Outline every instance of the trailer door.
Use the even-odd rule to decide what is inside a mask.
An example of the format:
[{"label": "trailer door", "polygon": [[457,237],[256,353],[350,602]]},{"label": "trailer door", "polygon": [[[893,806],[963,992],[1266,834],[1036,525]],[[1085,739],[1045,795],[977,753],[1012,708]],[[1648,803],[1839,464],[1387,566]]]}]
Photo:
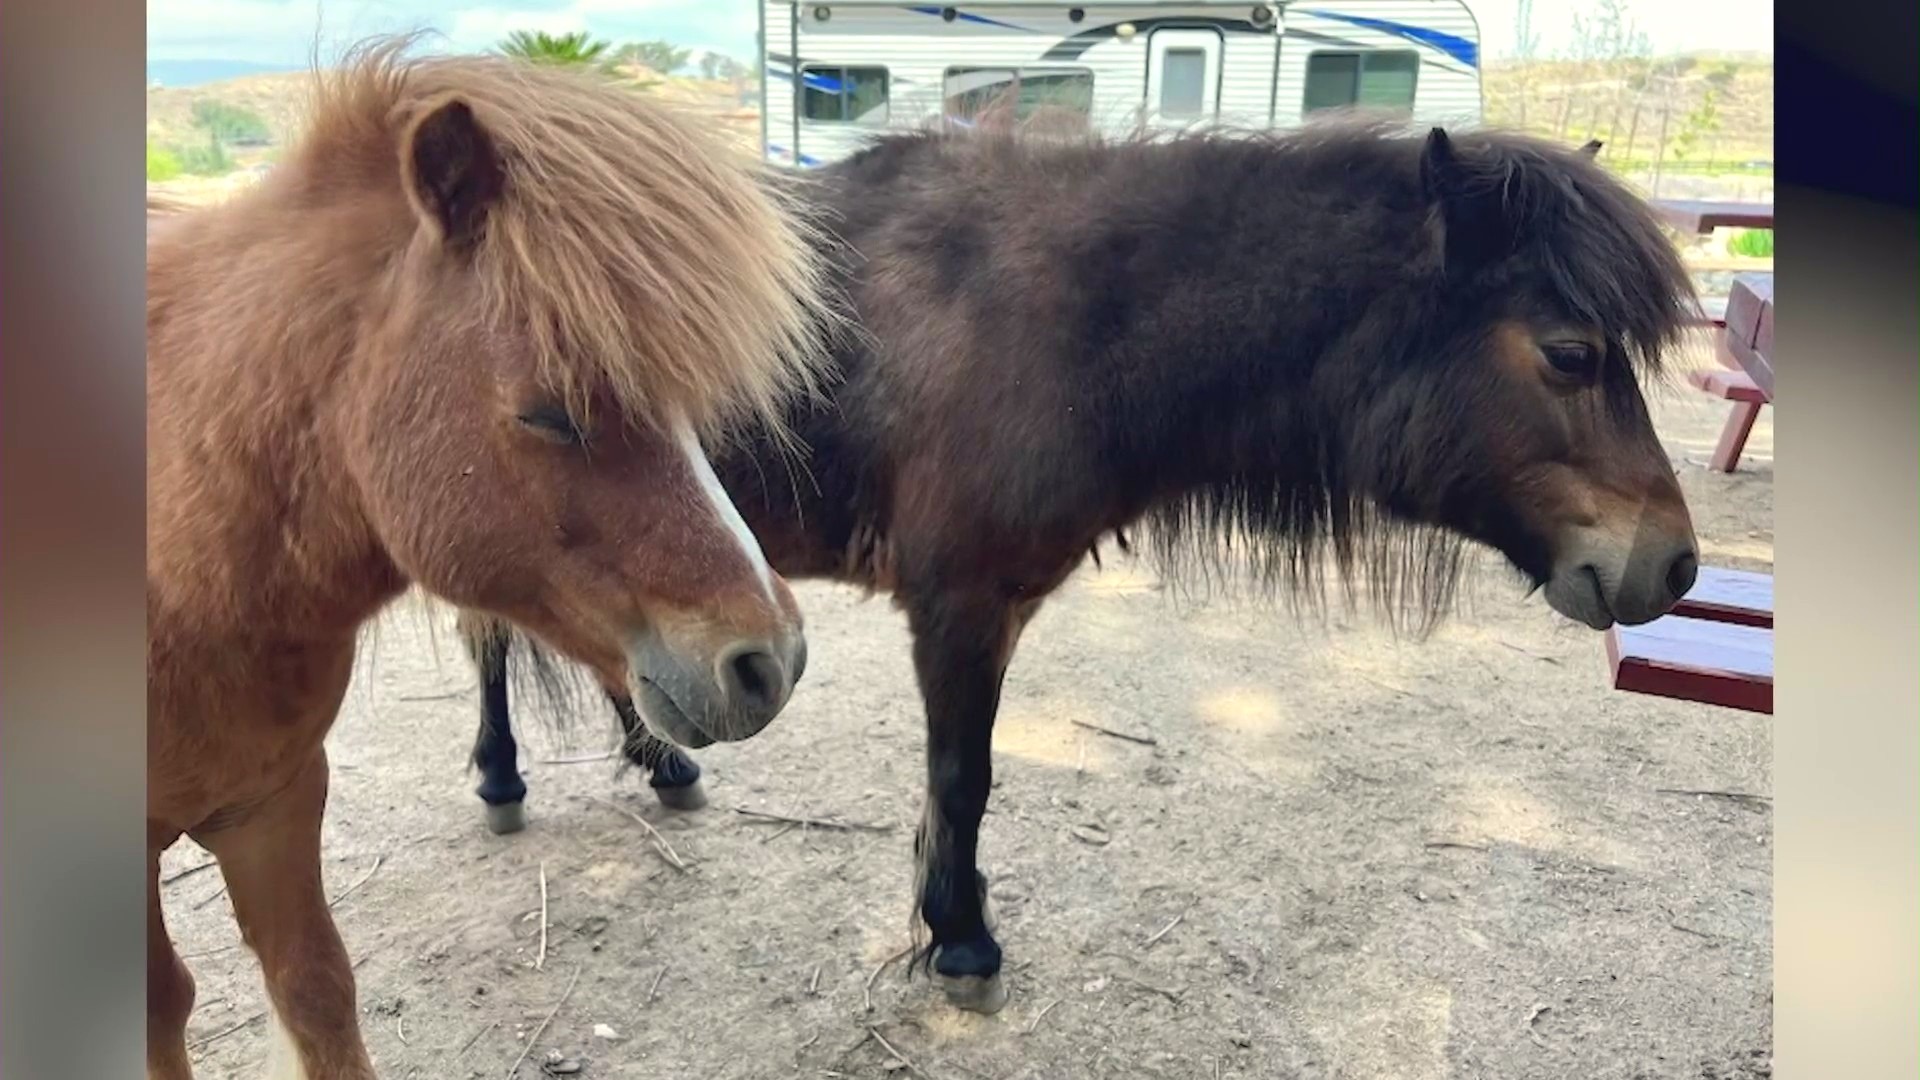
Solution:
[{"label": "trailer door", "polygon": [[1148,43],[1148,68],[1144,112],[1152,126],[1177,128],[1212,120],[1218,114],[1222,67],[1223,40],[1219,31],[1211,29],[1164,28],[1151,31]]}]

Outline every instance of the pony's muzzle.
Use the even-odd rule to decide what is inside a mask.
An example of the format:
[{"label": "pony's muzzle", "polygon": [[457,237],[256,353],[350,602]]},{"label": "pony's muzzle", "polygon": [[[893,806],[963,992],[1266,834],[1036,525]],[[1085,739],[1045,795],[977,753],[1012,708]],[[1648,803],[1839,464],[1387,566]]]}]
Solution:
[{"label": "pony's muzzle", "polygon": [[719,741],[739,741],[759,733],[783,710],[805,669],[807,653],[804,636],[796,630],[773,639],[735,640],[711,651],[672,648],[656,633],[646,633],[629,644],[628,655],[632,699],[643,721],[655,735],[683,748],[697,749]]},{"label": "pony's muzzle", "polygon": [[1550,606],[1564,616],[1602,630],[1615,624],[1640,625],[1666,614],[1692,589],[1698,574],[1697,548],[1690,530],[1683,537],[1636,536],[1628,543],[1587,532],[1558,557],[1553,574],[1543,591]]},{"label": "pony's muzzle", "polygon": [[744,738],[758,732],[783,709],[805,668],[806,650],[804,638],[795,635],[789,648],[780,649],[771,643],[740,642],[723,649],[715,662],[715,679],[739,733],[733,738]]}]

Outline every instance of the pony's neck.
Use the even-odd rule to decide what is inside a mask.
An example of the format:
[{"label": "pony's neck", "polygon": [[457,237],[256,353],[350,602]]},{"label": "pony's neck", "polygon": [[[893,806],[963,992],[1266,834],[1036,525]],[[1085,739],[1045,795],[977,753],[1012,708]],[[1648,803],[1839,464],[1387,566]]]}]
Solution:
[{"label": "pony's neck", "polygon": [[1152,334],[1129,345],[1148,375],[1127,380],[1120,401],[1125,460],[1149,477],[1154,502],[1178,501],[1197,491],[1229,485],[1269,485],[1311,497],[1360,478],[1330,476],[1361,417],[1372,411],[1387,371],[1417,342],[1433,315],[1434,294],[1404,247],[1393,244],[1394,222],[1415,226],[1419,218],[1380,213],[1379,236],[1343,235],[1352,252],[1341,251],[1340,241],[1312,236],[1320,214],[1302,214],[1292,223],[1285,213],[1250,216],[1245,233],[1196,270],[1186,294],[1212,298],[1196,303],[1167,305],[1155,318]]},{"label": "pony's neck", "polygon": [[[1150,554],[1173,576],[1233,564],[1267,585],[1287,583],[1289,594],[1314,598],[1330,579],[1358,580],[1398,613],[1396,589],[1411,589],[1415,626],[1441,611],[1457,571],[1459,543],[1448,534],[1411,524],[1408,496],[1424,474],[1397,445],[1419,403],[1398,375],[1456,318],[1436,266],[1437,246],[1424,201],[1395,174],[1341,188],[1320,167],[1292,177],[1283,161],[1261,180],[1267,196],[1257,206],[1220,199],[1234,225],[1204,237],[1206,256],[1181,262],[1178,303],[1161,303],[1125,347],[1130,373],[1115,401],[1122,451],[1111,456],[1133,472],[1136,519]],[[1132,296],[1152,295],[1136,281]]]},{"label": "pony's neck", "polygon": [[280,186],[185,222],[151,252],[149,275],[149,577],[158,601],[174,600],[237,633],[258,637],[347,635],[406,584],[380,544],[345,466],[343,405],[349,372],[394,245],[394,225],[375,209],[346,199],[303,201],[291,186]]}]

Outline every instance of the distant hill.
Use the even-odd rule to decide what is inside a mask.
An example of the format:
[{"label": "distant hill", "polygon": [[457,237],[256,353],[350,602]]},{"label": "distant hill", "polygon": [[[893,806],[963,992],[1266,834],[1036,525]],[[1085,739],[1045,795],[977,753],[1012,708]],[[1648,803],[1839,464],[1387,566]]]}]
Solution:
[{"label": "distant hill", "polygon": [[1774,70],[1771,56],[1700,52],[1659,58],[1604,60],[1491,61],[1483,71],[1485,118],[1491,124],[1518,127],[1575,145],[1592,137],[1606,142],[1602,159],[1619,168],[1625,159],[1644,164],[1661,155],[1660,138],[1664,119],[1667,141],[1665,161],[1695,168],[1772,161],[1774,133]]},{"label": "distant hill", "polygon": [[[241,107],[261,117],[267,123],[273,144],[286,144],[302,126],[311,83],[307,70],[250,75],[192,86],[164,86],[147,92],[147,139],[165,146],[204,142],[204,137],[194,121],[193,108],[199,101],[214,101]],[[757,145],[758,131],[757,108],[740,103],[742,92],[726,80],[710,80],[681,76],[664,76],[637,66],[621,73],[650,97],[715,117],[722,127],[751,145]]]},{"label": "distant hill", "polygon": [[283,143],[300,128],[311,83],[307,72],[297,71],[250,75],[189,86],[165,85],[147,92],[147,138],[155,143],[173,146],[204,143],[207,136],[195,125],[193,106],[202,101],[214,101],[246,109],[267,122],[271,142]]},{"label": "distant hill", "polygon": [[[259,168],[269,167],[298,135],[303,126],[312,84],[306,69],[292,69],[215,80],[194,85],[167,84],[147,90],[146,136],[149,147],[181,157],[208,144],[209,135],[195,118],[195,105],[210,102],[242,109],[262,119],[268,132],[264,145],[228,145],[232,171],[225,176],[185,175],[151,184],[149,190],[197,202],[204,197],[222,197]],[[701,115],[746,150],[758,147],[758,109],[742,100],[752,101],[753,83],[664,75],[636,66],[621,71],[619,76],[645,96]]]},{"label": "distant hill", "polygon": [[150,83],[156,81],[167,88],[186,88],[251,75],[282,73],[304,70],[304,66],[263,64],[242,61],[211,59],[188,59],[158,60],[148,59],[147,76]]}]

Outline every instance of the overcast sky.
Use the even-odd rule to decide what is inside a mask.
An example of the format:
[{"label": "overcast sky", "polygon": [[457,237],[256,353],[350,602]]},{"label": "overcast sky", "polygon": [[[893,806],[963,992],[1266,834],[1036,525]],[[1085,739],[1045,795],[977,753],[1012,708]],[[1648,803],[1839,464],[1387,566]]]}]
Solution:
[{"label": "overcast sky", "polygon": [[[678,44],[750,58],[755,50],[756,0],[277,0],[147,0],[149,60],[211,59],[305,66],[318,28],[323,56],[356,39],[371,34],[424,28],[440,32],[446,45],[462,50],[487,48],[511,30],[586,31],[613,40],[664,38]],[[1625,5],[1659,52],[1711,49],[1772,52],[1773,13],[1771,0],[1625,0]],[[1468,0],[1481,26],[1483,46],[1491,56],[1508,55],[1513,49],[1515,0]],[[1536,0],[1533,21],[1542,52],[1549,54],[1570,44],[1573,13],[1588,4],[1574,0]]]}]

